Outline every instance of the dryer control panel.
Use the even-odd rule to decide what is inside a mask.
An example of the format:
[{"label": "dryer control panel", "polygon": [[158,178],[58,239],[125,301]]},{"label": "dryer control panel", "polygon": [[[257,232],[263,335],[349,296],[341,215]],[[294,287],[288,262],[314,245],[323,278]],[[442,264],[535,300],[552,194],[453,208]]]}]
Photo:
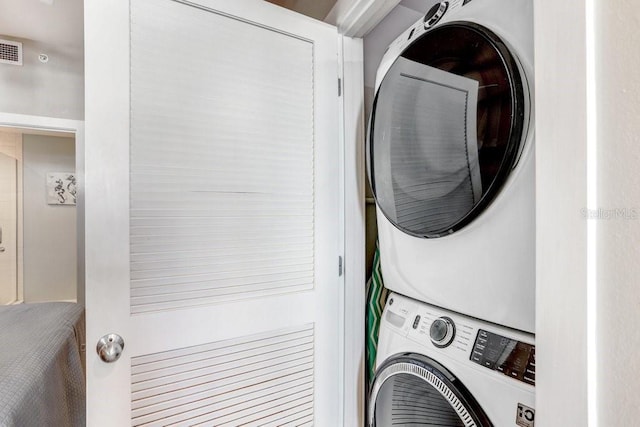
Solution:
[{"label": "dryer control panel", "polygon": [[480,365],[531,385],[535,385],[535,346],[527,343],[522,342],[481,329],[479,329],[477,335],[470,359]]}]

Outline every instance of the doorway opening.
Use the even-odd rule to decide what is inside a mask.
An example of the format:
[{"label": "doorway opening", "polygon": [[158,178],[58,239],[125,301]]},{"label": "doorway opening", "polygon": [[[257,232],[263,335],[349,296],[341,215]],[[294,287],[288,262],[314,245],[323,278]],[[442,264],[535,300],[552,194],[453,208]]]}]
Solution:
[{"label": "doorway opening", "polygon": [[67,132],[0,126],[0,304],[9,304],[54,301],[78,301],[79,266],[78,253],[78,214],[76,209],[79,188],[76,170],[76,148],[75,133]]}]

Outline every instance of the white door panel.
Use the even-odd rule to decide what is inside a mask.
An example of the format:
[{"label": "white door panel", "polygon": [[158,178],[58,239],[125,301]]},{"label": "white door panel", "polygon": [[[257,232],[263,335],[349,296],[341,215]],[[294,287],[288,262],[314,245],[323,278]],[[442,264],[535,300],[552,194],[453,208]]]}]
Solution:
[{"label": "white door panel", "polygon": [[337,77],[337,29],[259,1],[202,1],[198,4],[168,0],[132,0],[128,2],[88,2],[86,6],[86,272],[87,337],[90,344],[109,332],[122,335],[126,348],[117,362],[106,364],[92,351],[88,352],[88,425],[259,425],[294,424],[339,425],[341,394],[341,334],[339,323],[341,284],[337,266],[341,243]]}]

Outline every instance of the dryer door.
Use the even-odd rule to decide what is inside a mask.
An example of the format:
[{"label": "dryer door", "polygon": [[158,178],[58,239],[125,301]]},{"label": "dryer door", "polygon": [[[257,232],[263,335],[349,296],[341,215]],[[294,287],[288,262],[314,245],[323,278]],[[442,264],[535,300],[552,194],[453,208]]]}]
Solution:
[{"label": "dryer door", "polygon": [[380,368],[376,374],[369,401],[368,422],[369,427],[432,425],[455,427],[491,427],[492,424],[480,406],[463,384],[442,366],[426,356],[409,353],[389,358]]},{"label": "dryer door", "polygon": [[484,210],[499,192],[516,163],[528,124],[529,97],[525,78],[516,59],[501,39],[488,29],[470,22],[455,22],[436,27],[409,45],[388,70],[377,91],[372,112],[368,144],[370,182],[379,208],[394,225],[410,235],[429,238],[447,235],[465,226]]}]

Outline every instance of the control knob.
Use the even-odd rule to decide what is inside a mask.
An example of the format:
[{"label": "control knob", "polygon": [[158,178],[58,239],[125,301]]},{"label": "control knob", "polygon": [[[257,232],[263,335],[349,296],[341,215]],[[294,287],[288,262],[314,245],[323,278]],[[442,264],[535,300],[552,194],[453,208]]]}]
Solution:
[{"label": "control knob", "polygon": [[437,319],[431,324],[430,331],[430,337],[433,344],[438,348],[442,348],[446,347],[451,344],[455,336],[455,325],[452,319],[444,316]]},{"label": "control knob", "polygon": [[442,2],[435,4],[426,14],[424,18],[424,25],[425,29],[429,28],[435,24],[440,20],[447,10],[449,3],[446,1],[442,1]]}]

